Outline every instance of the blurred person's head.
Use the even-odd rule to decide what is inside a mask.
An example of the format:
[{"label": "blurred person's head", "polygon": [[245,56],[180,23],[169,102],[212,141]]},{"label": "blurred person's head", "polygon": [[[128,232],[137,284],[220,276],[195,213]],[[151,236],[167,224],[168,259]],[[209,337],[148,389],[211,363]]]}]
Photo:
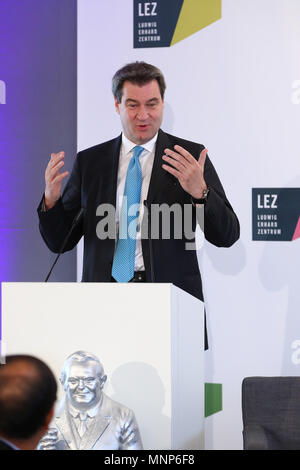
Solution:
[{"label": "blurred person's head", "polygon": [[53,416],[54,406],[56,400],[57,384],[54,375],[46,364],[42,361],[34,357],[26,355],[12,355],[6,357],[6,363],[0,366],[0,437],[12,443],[21,449],[35,449],[40,439],[46,432]]}]

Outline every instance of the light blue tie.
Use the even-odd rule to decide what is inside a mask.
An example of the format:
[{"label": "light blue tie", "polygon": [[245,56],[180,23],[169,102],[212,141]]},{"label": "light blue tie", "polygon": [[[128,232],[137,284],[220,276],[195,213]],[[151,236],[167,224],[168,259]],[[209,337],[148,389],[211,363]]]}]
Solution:
[{"label": "light blue tie", "polygon": [[142,174],[139,157],[145,148],[136,145],[133,150],[133,155],[129,163],[127,172],[123,199],[120,217],[118,240],[112,268],[112,277],[118,282],[128,282],[133,278],[134,274],[136,239],[137,221],[138,217],[142,183]]}]

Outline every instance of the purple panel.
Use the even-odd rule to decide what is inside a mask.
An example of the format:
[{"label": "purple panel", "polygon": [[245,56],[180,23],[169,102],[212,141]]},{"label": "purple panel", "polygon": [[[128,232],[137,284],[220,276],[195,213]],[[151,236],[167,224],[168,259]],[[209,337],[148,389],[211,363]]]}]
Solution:
[{"label": "purple panel", "polygon": [[[44,281],[54,256],[44,244],[39,233],[36,209],[44,189],[44,172],[50,153],[64,149],[66,153],[66,167],[70,169],[76,153],[77,141],[76,131],[77,125],[77,83],[76,79],[77,67],[77,0],[0,0],[0,281]],[[74,251],[63,256],[59,262],[51,280],[56,281],[76,281],[76,253]]]}]

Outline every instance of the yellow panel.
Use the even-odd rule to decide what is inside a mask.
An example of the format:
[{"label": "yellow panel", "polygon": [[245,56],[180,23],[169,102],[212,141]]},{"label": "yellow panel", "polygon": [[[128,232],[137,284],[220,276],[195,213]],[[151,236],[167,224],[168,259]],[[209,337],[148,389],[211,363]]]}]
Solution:
[{"label": "yellow panel", "polygon": [[184,0],[177,24],[176,26],[171,44],[172,45],[184,39],[221,18],[221,0]]}]

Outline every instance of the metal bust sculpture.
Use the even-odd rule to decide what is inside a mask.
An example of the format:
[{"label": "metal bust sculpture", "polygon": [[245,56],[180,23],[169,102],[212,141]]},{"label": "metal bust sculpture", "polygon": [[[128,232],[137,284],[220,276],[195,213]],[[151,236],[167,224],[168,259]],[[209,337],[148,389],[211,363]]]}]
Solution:
[{"label": "metal bust sculpture", "polygon": [[139,450],[143,448],[138,426],[133,412],[125,406],[109,398],[103,391],[103,387],[107,379],[103,367],[97,357],[84,351],[78,351],[67,358],[63,367],[60,379],[65,391],[65,396],[62,401],[47,433],[40,442],[38,448],[42,450],[102,450],[106,449],[117,450]]}]

